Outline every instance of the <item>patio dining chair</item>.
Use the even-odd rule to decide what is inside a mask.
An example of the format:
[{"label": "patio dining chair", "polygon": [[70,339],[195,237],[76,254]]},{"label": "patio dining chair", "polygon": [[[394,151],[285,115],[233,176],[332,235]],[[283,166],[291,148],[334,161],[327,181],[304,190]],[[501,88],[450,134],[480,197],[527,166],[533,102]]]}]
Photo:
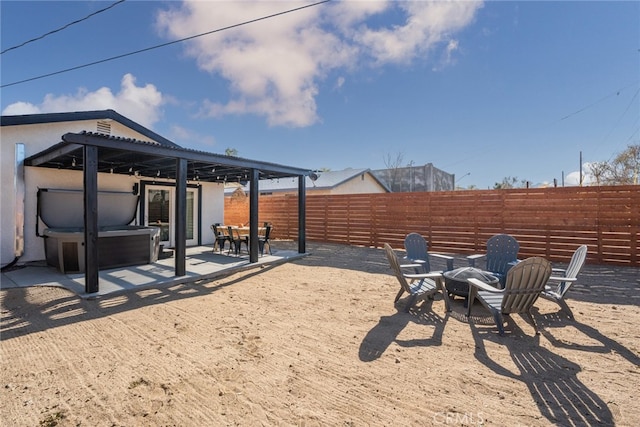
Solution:
[{"label": "patio dining chair", "polygon": [[219,252],[223,251],[227,241],[231,246],[231,242],[224,226],[222,226],[219,224],[212,224],[211,228],[214,235],[214,242],[213,251],[215,252],[217,245]]},{"label": "patio dining chair", "polygon": [[264,231],[258,237],[259,250],[261,255],[263,255],[265,247],[269,248],[268,249],[268,253],[271,255],[270,237],[272,227],[269,223],[265,223]]},{"label": "patio dining chair", "polygon": [[532,257],[518,263],[507,272],[504,289],[498,289],[475,278],[468,279],[469,287],[469,301],[467,311],[467,317],[471,317],[471,309],[476,298],[492,313],[500,335],[504,335],[503,315],[518,313],[525,316],[533,326],[537,336],[539,331],[531,313],[531,308],[541,294],[551,274],[551,266],[550,262],[540,257]]},{"label": "patio dining chair", "polygon": [[240,234],[240,232],[237,228],[230,226],[227,227],[230,240],[230,245],[229,249],[228,254],[230,254],[233,248],[235,255],[240,255],[242,249],[242,245],[244,244],[248,254],[249,250],[249,237]]},{"label": "patio dining chair", "polygon": [[409,298],[405,306],[405,312],[408,312],[418,299],[432,298],[436,293],[441,292],[445,302],[445,306],[447,313],[451,310],[447,293],[445,291],[441,272],[419,273],[404,273],[402,269],[410,269],[413,271],[420,264],[407,264],[401,265],[398,257],[390,246],[385,242],[384,248],[389,264],[401,286],[400,290],[393,301],[396,303],[405,291],[409,294]]},{"label": "patio dining chair", "polygon": [[553,268],[551,276],[544,290],[541,294],[541,298],[557,303],[570,319],[574,319],[574,315],[564,299],[568,291],[577,280],[577,276],[585,263],[588,247],[582,244],[574,253],[566,269]]},{"label": "patio dining chair", "polygon": [[499,278],[500,285],[504,287],[507,273],[511,267],[518,262],[517,256],[519,249],[519,243],[513,236],[506,234],[497,234],[488,239],[486,246],[486,253],[482,254],[475,254],[467,257],[470,267],[476,267],[476,260],[484,257],[485,261],[484,270]]}]

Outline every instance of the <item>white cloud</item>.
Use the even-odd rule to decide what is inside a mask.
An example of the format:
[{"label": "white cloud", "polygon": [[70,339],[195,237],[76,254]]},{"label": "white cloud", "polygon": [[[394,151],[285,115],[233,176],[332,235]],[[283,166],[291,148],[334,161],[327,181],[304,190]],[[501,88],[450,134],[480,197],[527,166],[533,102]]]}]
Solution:
[{"label": "white cloud", "polygon": [[[482,2],[445,2],[436,0],[411,2],[351,1],[324,4],[194,39],[188,42],[186,51],[204,71],[221,76],[230,82],[230,97],[229,101],[208,100],[203,103],[202,114],[208,116],[220,116],[226,114],[254,114],[265,117],[270,126],[304,127],[319,121],[316,102],[320,84],[330,72],[339,69],[354,70],[364,66],[381,66],[391,63],[406,64],[441,46],[449,56],[458,46],[451,44],[451,35],[471,23]],[[187,0],[177,7],[162,11],[157,16],[157,26],[170,39],[184,38],[291,9],[308,3],[290,2],[209,2]],[[375,28],[366,20],[387,12],[396,17],[396,21],[378,19]]]},{"label": "white cloud", "polygon": [[564,185],[568,186],[575,186],[579,185],[579,171],[573,171],[575,172],[568,173],[565,177]]},{"label": "white cloud", "polygon": [[37,114],[42,112],[38,107],[30,103],[21,101],[9,105],[3,110],[2,115],[18,115]]},{"label": "white cloud", "polygon": [[392,5],[402,9],[407,17],[403,25],[395,25],[377,29],[366,28],[355,35],[357,41],[367,48],[376,61],[381,64],[392,63],[408,63],[418,56],[426,53],[443,42],[446,44],[452,33],[460,30],[472,22],[477,10],[483,3],[477,2],[410,1],[394,3]]},{"label": "white cloud", "polygon": [[[590,185],[595,181],[591,173],[590,174],[591,169],[590,162],[585,162],[582,167],[582,185]],[[565,176],[565,186],[576,186],[580,185],[580,171],[571,172]]]},{"label": "white cloud", "polygon": [[439,64],[433,67],[433,71],[440,71],[444,68],[451,65],[451,64],[455,63],[454,54],[458,50],[459,46],[458,40],[451,39],[448,43],[442,54],[442,57]]},{"label": "white cloud", "polygon": [[453,54],[458,50],[459,46],[459,44],[458,40],[450,40],[447,45],[446,50],[446,62],[451,62]]},{"label": "white cloud", "polygon": [[212,147],[216,145],[216,141],[214,137],[210,135],[204,135],[197,133],[178,125],[173,125],[170,130],[170,139],[178,142],[182,146],[207,146]]},{"label": "white cloud", "polygon": [[161,106],[165,103],[162,93],[158,91],[154,85],[148,84],[142,87],[135,84],[135,77],[129,73],[122,77],[120,91],[114,94],[108,87],[102,87],[92,92],[82,88],[72,95],[61,95],[47,94],[42,102],[36,105],[30,103],[20,102],[9,105],[3,110],[2,115],[13,115],[60,112],[111,109],[149,128],[161,118]]}]

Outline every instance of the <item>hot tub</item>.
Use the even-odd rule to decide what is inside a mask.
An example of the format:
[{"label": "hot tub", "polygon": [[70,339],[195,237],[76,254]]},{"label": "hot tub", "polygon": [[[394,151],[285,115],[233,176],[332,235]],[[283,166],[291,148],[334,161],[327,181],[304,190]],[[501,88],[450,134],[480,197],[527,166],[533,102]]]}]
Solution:
[{"label": "hot tub", "polygon": [[[132,193],[118,192],[98,192],[98,269],[105,269],[152,263],[158,261],[160,236],[160,227],[132,225],[138,203],[138,196]],[[38,191],[38,209],[40,218],[49,227],[43,233],[47,264],[55,267],[64,273],[81,273],[85,271],[84,231],[83,226],[84,219],[83,195],[82,191],[68,190],[47,190]]]},{"label": "hot tub", "polygon": [[[143,264],[152,263],[158,260],[159,249],[160,227],[128,226],[120,227],[105,227],[99,230],[98,237],[98,269],[104,269]],[[52,228],[44,230],[46,259],[48,264],[57,268],[64,273],[80,273],[85,271],[84,230],[80,228]]]}]

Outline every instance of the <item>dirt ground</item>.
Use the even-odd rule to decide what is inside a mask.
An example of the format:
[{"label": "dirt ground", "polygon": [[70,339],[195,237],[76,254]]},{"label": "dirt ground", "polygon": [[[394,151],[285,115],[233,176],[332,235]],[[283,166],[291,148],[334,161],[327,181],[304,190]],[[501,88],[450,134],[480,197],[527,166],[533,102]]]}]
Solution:
[{"label": "dirt ground", "polygon": [[[453,301],[453,311],[447,315],[440,295],[404,314],[404,298],[395,307],[392,301],[399,287],[381,250],[309,243],[310,256],[291,263],[233,275],[217,281],[141,291],[86,301],[63,289],[45,287],[0,290],[1,319],[0,324],[1,352],[0,417],[2,426],[433,426],[635,426],[640,425],[640,405],[637,400],[640,377],[640,269],[586,265],[569,297],[576,321],[567,320],[552,302],[538,300],[534,316],[542,332],[535,337],[532,326],[517,314],[508,318],[505,337],[500,337],[491,317],[478,303],[471,322],[464,316],[463,299]],[[460,258],[455,267],[467,265]]]}]

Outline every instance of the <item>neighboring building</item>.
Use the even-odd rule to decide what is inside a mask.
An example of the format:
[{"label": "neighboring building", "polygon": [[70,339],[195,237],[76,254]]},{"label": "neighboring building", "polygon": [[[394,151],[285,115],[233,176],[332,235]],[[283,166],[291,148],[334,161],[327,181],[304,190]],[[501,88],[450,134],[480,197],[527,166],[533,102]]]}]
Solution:
[{"label": "neighboring building", "polygon": [[[277,178],[290,181],[302,179],[311,172],[303,169],[182,148],[174,143],[112,110],[8,116],[1,116],[1,183],[2,187],[0,261],[3,268],[11,264],[45,260],[52,257],[45,254],[46,229],[53,226],[45,222],[45,216],[59,228],[67,220],[70,228],[87,225],[91,231],[96,223],[101,234],[113,224],[104,222],[111,217],[124,224],[125,231],[152,227],[164,245],[178,248],[180,254],[185,246],[213,244],[213,236],[209,228],[211,224],[224,222],[224,183],[244,179],[264,179]],[[85,230],[78,237],[76,252],[86,245],[95,247],[94,242],[84,242]],[[55,217],[39,210],[44,199],[50,211],[57,211]],[[183,265],[176,264],[177,273],[184,269]],[[96,205],[96,212],[87,210]]]},{"label": "neighboring building", "polygon": [[371,171],[390,191],[397,192],[453,191],[455,188],[455,175],[446,172],[435,167],[430,163],[423,166],[414,166],[400,167],[393,169],[384,169]]},{"label": "neighboring building", "polygon": [[[390,191],[377,177],[373,175],[369,169],[353,169],[349,168],[341,171],[332,171],[318,172],[312,177],[307,176],[305,182],[307,195],[314,195],[360,194],[365,193],[385,193]],[[259,190],[260,196],[276,195],[297,194],[298,186],[296,179],[284,179],[279,179],[261,180],[259,183]],[[225,191],[225,196],[229,197],[249,194],[249,184],[227,184]]]}]

